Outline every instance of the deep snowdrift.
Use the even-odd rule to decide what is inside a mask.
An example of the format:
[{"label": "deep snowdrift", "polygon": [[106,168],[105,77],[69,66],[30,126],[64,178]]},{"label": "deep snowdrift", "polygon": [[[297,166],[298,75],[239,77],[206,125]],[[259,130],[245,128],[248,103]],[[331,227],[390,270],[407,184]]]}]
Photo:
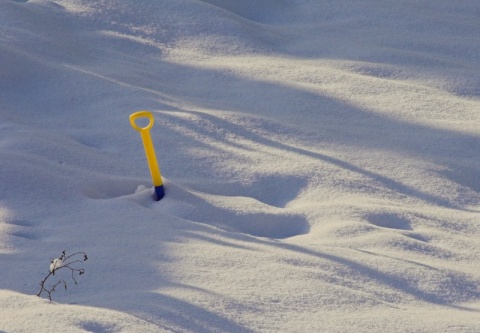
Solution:
[{"label": "deep snowdrift", "polygon": [[[480,99],[480,4],[476,1],[286,1],[220,0],[22,1],[0,0],[0,328],[2,332],[403,332],[479,332],[480,322]],[[129,126],[128,115],[139,110],[152,110],[156,122],[151,132],[165,183],[166,195],[160,202],[153,201],[149,174],[139,134]],[[53,292],[53,302],[35,296],[53,258],[60,256],[62,251],[84,251],[90,255],[76,286],[66,272],[67,290]]]}]

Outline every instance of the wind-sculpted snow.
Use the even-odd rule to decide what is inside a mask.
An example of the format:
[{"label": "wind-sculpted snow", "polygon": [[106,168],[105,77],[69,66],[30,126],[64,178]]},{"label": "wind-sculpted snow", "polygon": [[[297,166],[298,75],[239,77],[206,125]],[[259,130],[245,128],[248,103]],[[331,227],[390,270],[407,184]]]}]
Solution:
[{"label": "wind-sculpted snow", "polygon": [[[0,332],[477,332],[480,325],[480,158],[480,66],[479,1],[361,1],[107,0],[0,0]],[[65,291],[61,283],[51,295],[53,302],[34,296],[53,262],[62,251],[89,253],[82,277]],[[138,110],[151,110],[156,120],[151,132],[167,195],[154,202],[151,181],[140,136],[129,124],[129,115]]]}]

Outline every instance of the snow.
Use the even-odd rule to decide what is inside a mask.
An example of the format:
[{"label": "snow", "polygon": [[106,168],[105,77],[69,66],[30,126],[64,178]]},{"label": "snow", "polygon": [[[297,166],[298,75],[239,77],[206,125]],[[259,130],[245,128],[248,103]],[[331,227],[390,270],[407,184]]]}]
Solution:
[{"label": "snow", "polygon": [[58,259],[53,259],[50,265],[49,271],[52,272],[53,272],[60,268],[64,266],[64,263],[62,259],[60,258],[56,258]]},{"label": "snow", "polygon": [[[365,1],[141,0],[95,1],[79,0],[0,1],[0,332],[381,332],[480,332],[480,25],[479,1]],[[129,124],[129,115],[140,110],[151,110],[156,120],[151,132],[167,195],[156,202],[140,136]],[[65,277],[69,289],[57,288],[50,300],[36,295],[53,259],[66,253],[86,252],[89,260],[80,264],[86,273],[76,277],[77,286]]]}]

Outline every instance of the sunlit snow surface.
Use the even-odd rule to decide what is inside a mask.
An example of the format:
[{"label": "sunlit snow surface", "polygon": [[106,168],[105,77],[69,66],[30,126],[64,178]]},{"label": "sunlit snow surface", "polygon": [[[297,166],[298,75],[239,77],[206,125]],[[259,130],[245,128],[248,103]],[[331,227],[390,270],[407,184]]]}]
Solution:
[{"label": "sunlit snow surface", "polygon": [[[0,332],[397,332],[480,332],[480,1],[441,1],[197,0],[102,0],[0,1]],[[58,288],[52,295],[53,302],[37,296],[40,281],[49,273],[50,258],[58,258],[64,250],[89,254],[77,286],[65,277],[69,289]],[[152,110],[156,122],[151,131],[167,194],[160,202],[153,201],[151,181],[139,133],[130,127],[128,116],[139,110]]]}]

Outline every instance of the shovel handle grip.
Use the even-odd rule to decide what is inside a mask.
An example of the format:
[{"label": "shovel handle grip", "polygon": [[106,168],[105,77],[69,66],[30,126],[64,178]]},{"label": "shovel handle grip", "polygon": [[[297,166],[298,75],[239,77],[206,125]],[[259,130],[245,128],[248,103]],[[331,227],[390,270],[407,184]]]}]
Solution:
[{"label": "shovel handle grip", "polygon": [[[154,123],[154,118],[152,113],[148,111],[139,111],[130,115],[129,120],[130,118],[130,123],[133,128],[141,133],[150,130]],[[143,127],[138,126],[135,121],[135,120],[139,118],[148,118],[149,122],[147,126]]]}]

